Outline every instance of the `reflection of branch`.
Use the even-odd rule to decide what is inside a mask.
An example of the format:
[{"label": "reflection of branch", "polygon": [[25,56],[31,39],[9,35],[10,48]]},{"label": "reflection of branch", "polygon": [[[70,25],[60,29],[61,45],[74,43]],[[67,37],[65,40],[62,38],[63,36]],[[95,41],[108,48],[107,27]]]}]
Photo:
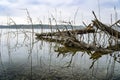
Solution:
[{"label": "reflection of branch", "polygon": [[[103,55],[111,54],[111,53],[115,52],[113,51],[114,50],[112,47],[116,46],[116,45],[114,45],[110,47],[109,45],[105,50],[104,49],[99,49],[99,50],[93,52],[93,51],[90,50],[79,49],[79,48],[71,48],[71,47],[60,47],[57,50],[55,50],[55,52],[58,52],[58,58],[60,54],[63,55],[63,57],[65,56],[66,53],[70,53],[70,54],[73,54],[73,57],[76,54],[76,52],[78,52],[78,51],[86,52],[87,54],[90,55],[90,59],[92,59],[93,61],[92,64],[91,63],[90,70],[94,66],[95,63],[99,58],[102,57]],[[67,66],[70,66],[71,65],[72,61],[71,61],[72,59],[70,61],[69,64]],[[115,59],[115,61],[120,62],[116,58],[114,58]],[[113,49],[113,50],[109,50],[109,49]],[[119,47],[120,48],[120,47]],[[116,49],[115,49],[116,50]]]},{"label": "reflection of branch", "polygon": [[119,52],[112,55],[110,55],[112,58],[113,56],[113,58],[116,62],[120,63],[120,53]]},{"label": "reflection of branch", "polygon": [[72,54],[71,58],[66,67],[70,67],[72,63],[73,59],[74,56]]},{"label": "reflection of branch", "polygon": [[67,47],[58,47],[57,51],[56,49],[55,52],[60,52],[58,53],[64,54],[69,52],[76,53],[78,51],[80,51],[80,49],[78,49]]},{"label": "reflection of branch", "polygon": [[[75,42],[74,40],[73,44],[75,45],[79,45],[76,47],[77,46],[69,47],[60,47],[56,50],[54,50],[60,54],[57,55],[64,54],[70,52],[77,53],[75,52],[79,51],[90,53],[93,53],[91,55],[91,59],[97,59],[101,57],[103,55],[111,53],[116,51],[120,51],[120,44],[112,45],[105,47],[107,48],[97,47],[93,45],[90,45],[86,43],[77,41]],[[59,38],[55,39],[57,38],[42,37],[38,39],[41,40],[39,39],[44,40],[50,42],[55,42],[60,43],[60,44],[64,42],[63,38],[62,40],[57,39]]]},{"label": "reflection of branch", "polygon": [[89,68],[90,70],[94,65],[94,63],[98,60],[94,60]]},{"label": "reflection of branch", "polygon": [[105,49],[97,51],[96,51],[92,53],[90,59],[91,59],[95,60],[100,58],[100,56],[101,58],[103,54],[104,55],[109,54],[113,52],[112,50],[106,50],[108,49],[104,50]]}]

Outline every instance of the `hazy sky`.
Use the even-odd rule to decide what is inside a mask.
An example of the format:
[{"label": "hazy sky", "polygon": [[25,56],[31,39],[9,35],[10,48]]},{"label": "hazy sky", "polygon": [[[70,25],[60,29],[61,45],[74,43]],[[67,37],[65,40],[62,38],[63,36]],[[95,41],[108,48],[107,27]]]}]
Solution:
[{"label": "hazy sky", "polygon": [[[115,20],[115,12],[114,7],[116,7],[117,15],[118,19],[120,19],[120,0],[6,0],[0,0],[0,24],[5,24],[9,21],[9,17],[13,19],[17,24],[27,24],[27,16],[25,8],[26,10],[27,8],[29,12],[32,19],[33,19],[33,23],[40,23],[41,20],[43,24],[44,23],[48,23],[49,22],[49,18],[53,18],[54,17],[59,22],[65,21],[67,22],[69,21],[74,22],[75,20],[75,24],[79,24],[78,25],[82,24],[82,20],[83,21],[87,23],[92,22],[90,21],[94,19],[94,17],[91,11],[95,11],[96,14],[99,19],[99,10],[98,6],[100,6],[100,17],[102,21],[106,23],[110,23],[111,14],[113,18],[113,23]],[[99,5],[98,2],[98,1],[99,1]],[[76,14],[76,18],[75,16]]]}]

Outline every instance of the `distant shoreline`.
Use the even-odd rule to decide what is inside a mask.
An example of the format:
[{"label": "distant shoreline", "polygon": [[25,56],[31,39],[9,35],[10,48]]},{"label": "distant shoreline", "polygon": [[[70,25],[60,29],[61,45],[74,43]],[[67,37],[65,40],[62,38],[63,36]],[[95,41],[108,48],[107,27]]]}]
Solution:
[{"label": "distant shoreline", "polygon": [[4,25],[0,25],[0,29],[33,29],[31,28],[38,29],[52,29],[50,28],[54,29],[58,29],[56,28],[61,29],[67,29],[65,28],[69,29],[73,29],[71,28],[76,29],[80,29],[84,27],[80,25],[81,26],[77,26],[65,25],[56,25],[58,26],[54,25],[9,25],[11,26]]}]

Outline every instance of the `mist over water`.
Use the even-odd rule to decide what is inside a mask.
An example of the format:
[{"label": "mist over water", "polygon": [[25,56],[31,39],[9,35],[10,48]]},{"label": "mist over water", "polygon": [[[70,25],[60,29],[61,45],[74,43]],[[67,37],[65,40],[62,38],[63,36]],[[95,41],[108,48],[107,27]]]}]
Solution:
[{"label": "mist over water", "polygon": [[[67,48],[60,44],[59,43],[49,42],[42,40],[37,40],[35,36],[35,33],[40,32],[38,33],[45,32],[49,32],[52,30],[48,29],[34,29],[34,34],[32,29],[0,29],[0,80],[119,80],[120,78],[120,52],[118,51],[114,52],[110,54],[104,54],[96,55],[94,54],[92,55],[84,51],[74,50],[69,49],[71,48]],[[84,39],[87,43],[88,38],[87,40],[88,36],[86,35],[84,35]],[[107,39],[107,36],[104,36],[105,39]],[[101,40],[101,44],[102,42],[102,41],[103,37]],[[107,42],[106,42],[103,44],[107,44]],[[55,30],[53,29],[53,31],[57,31]],[[91,38],[89,39],[92,39],[92,35]]]}]

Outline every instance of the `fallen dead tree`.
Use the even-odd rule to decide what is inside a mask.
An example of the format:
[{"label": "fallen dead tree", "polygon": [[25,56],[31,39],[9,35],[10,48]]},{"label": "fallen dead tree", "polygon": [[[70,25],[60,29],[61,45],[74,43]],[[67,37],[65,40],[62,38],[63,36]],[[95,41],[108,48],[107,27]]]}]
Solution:
[{"label": "fallen dead tree", "polygon": [[77,30],[72,30],[62,31],[54,32],[44,33],[40,33],[42,34],[36,33],[37,38],[38,37],[43,36],[62,36],[60,35],[66,36],[70,36],[72,34],[81,34],[94,33],[95,31],[95,29],[91,28],[87,28],[83,29]]},{"label": "fallen dead tree", "polygon": [[79,51],[81,50],[82,51],[93,51],[105,54],[110,53],[111,53],[117,50],[118,52],[119,48],[118,50],[113,48],[113,46],[117,46],[118,45],[109,46],[105,48],[103,48],[99,46],[97,46],[93,44],[88,44],[82,41],[78,41],[77,39],[69,37],[62,39],[56,38],[46,37],[48,38],[42,37],[38,38],[37,36],[37,39],[46,41],[50,42],[54,42],[59,43],[65,46],[66,47],[75,49]]},{"label": "fallen dead tree", "polygon": [[86,43],[82,41],[78,41],[78,40],[72,37],[67,37],[62,39],[58,38],[45,37],[41,36],[42,37],[38,37],[35,39],[42,40],[49,42],[54,42],[59,43],[67,47],[71,47],[85,49],[91,49],[95,48],[93,45],[89,45]]},{"label": "fallen dead tree", "polygon": [[[46,33],[40,33],[42,34],[36,33],[37,39],[41,39],[46,41],[47,39],[47,41],[60,43],[67,47],[71,47],[85,49],[95,49],[96,47],[92,45],[90,45],[82,41],[80,41],[75,38],[75,34],[79,34],[94,33],[95,32],[95,28],[94,30],[91,26],[88,26],[87,28],[79,30],[75,30],[61,31],[62,32],[58,31],[60,32]],[[57,37],[58,38],[55,37],[56,35]]]},{"label": "fallen dead tree", "polygon": [[[58,30],[58,32],[40,33],[42,34],[36,33],[37,39],[40,39],[52,42],[56,42],[61,44],[65,46],[66,47],[76,48],[84,50],[94,51],[98,53],[105,53],[103,54],[107,53],[111,53],[117,50],[119,50],[119,49],[111,47],[111,45],[109,48],[109,46],[105,48],[105,47],[98,46],[95,41],[96,36],[95,35],[96,34],[92,34],[94,35],[93,39],[93,42],[95,43],[89,44],[91,43],[87,43],[83,41],[79,40],[75,37],[77,34],[86,34],[91,33],[96,33],[97,30],[94,29],[94,26],[98,29],[99,29],[104,32],[108,34],[117,38],[117,39],[120,38],[120,32],[112,28],[111,27],[111,26],[106,26],[108,25],[104,24],[98,20],[95,14],[93,13],[96,19],[92,21],[92,22],[89,26],[88,24],[87,28],[79,30],[72,30],[62,31]],[[113,26],[118,23],[116,21],[116,23],[112,25]],[[91,25],[92,24],[93,24],[93,26]]]},{"label": "fallen dead tree", "polygon": [[[80,34],[92,32],[92,33],[96,31],[94,30],[96,29],[90,28],[91,26],[88,27],[86,29],[80,30],[75,30],[63,31],[59,32],[47,33],[36,34],[38,40],[39,39],[40,39],[51,42],[56,42],[61,44],[65,46],[66,47],[78,48],[84,50],[96,51],[104,53],[107,53],[114,52],[112,51],[116,49],[114,49],[110,47],[111,48],[104,48],[103,46],[103,48],[99,46],[97,46],[94,44],[90,44],[83,42],[85,41],[80,41],[75,38],[75,35],[72,34]],[[115,30],[110,28],[106,25],[97,20],[94,20],[93,22],[93,26],[95,26],[101,30],[107,32],[111,35],[119,38],[120,33],[115,31]],[[50,36],[55,36],[53,37],[52,37]],[[56,36],[58,37],[54,37]]]},{"label": "fallen dead tree", "polygon": [[[112,44],[111,41],[113,41],[113,39],[116,41],[120,38],[120,32],[112,28],[112,26],[115,26],[116,25],[119,26],[118,23],[120,23],[120,20],[111,25],[111,26],[109,26],[101,22],[102,22],[98,20],[94,13],[93,13],[96,19],[92,21],[92,23],[89,24],[88,26],[85,24],[85,26],[87,26],[87,28],[84,29],[81,29],[81,30],[67,30],[67,31],[60,31],[59,29],[58,32],[49,32],[49,33],[42,33],[40,34],[40,33],[38,33],[36,34],[38,40],[44,40],[44,41],[48,41],[48,42],[55,42],[55,43],[59,43],[65,46],[59,47],[55,50],[55,52],[58,52],[58,56],[62,54],[64,57],[65,53],[68,53],[71,54],[72,53],[72,55],[76,54],[77,51],[83,52],[83,53],[88,53],[88,55],[90,55],[90,59],[92,59],[93,61],[92,65],[89,67],[92,68],[93,65],[93,66],[96,60],[99,59],[102,55],[110,54],[111,55],[113,53],[118,51],[120,51],[120,44],[118,44],[118,41],[117,44],[115,43],[115,45],[111,45],[114,44],[114,42]],[[115,38],[111,39],[111,41],[108,40],[108,39],[110,39],[109,36],[106,37],[105,35],[110,35],[110,36],[114,36]],[[88,43],[87,40],[85,39],[86,41],[84,41],[84,37],[82,35],[84,34],[88,34],[87,36],[85,35],[85,38],[87,37],[88,38]],[[107,33],[108,34],[100,35],[104,33],[101,33],[101,31]],[[99,33],[97,29],[101,30]],[[93,34],[88,34],[88,33],[93,33]],[[81,36],[82,36],[83,39],[81,39]],[[82,34],[82,35],[79,35],[79,34]],[[108,43],[107,43],[107,40],[108,40]],[[77,35],[79,35],[78,37]],[[93,36],[91,37],[91,35]],[[103,36],[105,36],[104,38]],[[73,59],[71,58],[71,60]],[[105,39],[108,38],[108,39]],[[117,39],[117,40],[114,39]],[[96,29],[96,28],[98,28]],[[98,33],[96,34],[96,33]],[[70,62],[71,63],[71,61]],[[102,37],[101,37],[102,36]],[[92,38],[92,39],[91,39]],[[91,40],[91,41],[90,40]],[[103,41],[104,40],[104,41]],[[89,42],[90,41],[90,42]],[[101,45],[102,44],[102,45]]]},{"label": "fallen dead tree", "polygon": [[73,36],[68,37],[70,36],[59,37],[58,39],[58,37],[54,37],[53,39],[53,37],[43,36],[37,36],[37,38],[35,39],[42,40],[50,42],[56,42],[61,44],[67,47],[77,48],[84,49],[88,50],[87,49],[89,50],[93,50],[97,49],[95,45],[91,44],[88,44],[83,41],[79,41]]}]

